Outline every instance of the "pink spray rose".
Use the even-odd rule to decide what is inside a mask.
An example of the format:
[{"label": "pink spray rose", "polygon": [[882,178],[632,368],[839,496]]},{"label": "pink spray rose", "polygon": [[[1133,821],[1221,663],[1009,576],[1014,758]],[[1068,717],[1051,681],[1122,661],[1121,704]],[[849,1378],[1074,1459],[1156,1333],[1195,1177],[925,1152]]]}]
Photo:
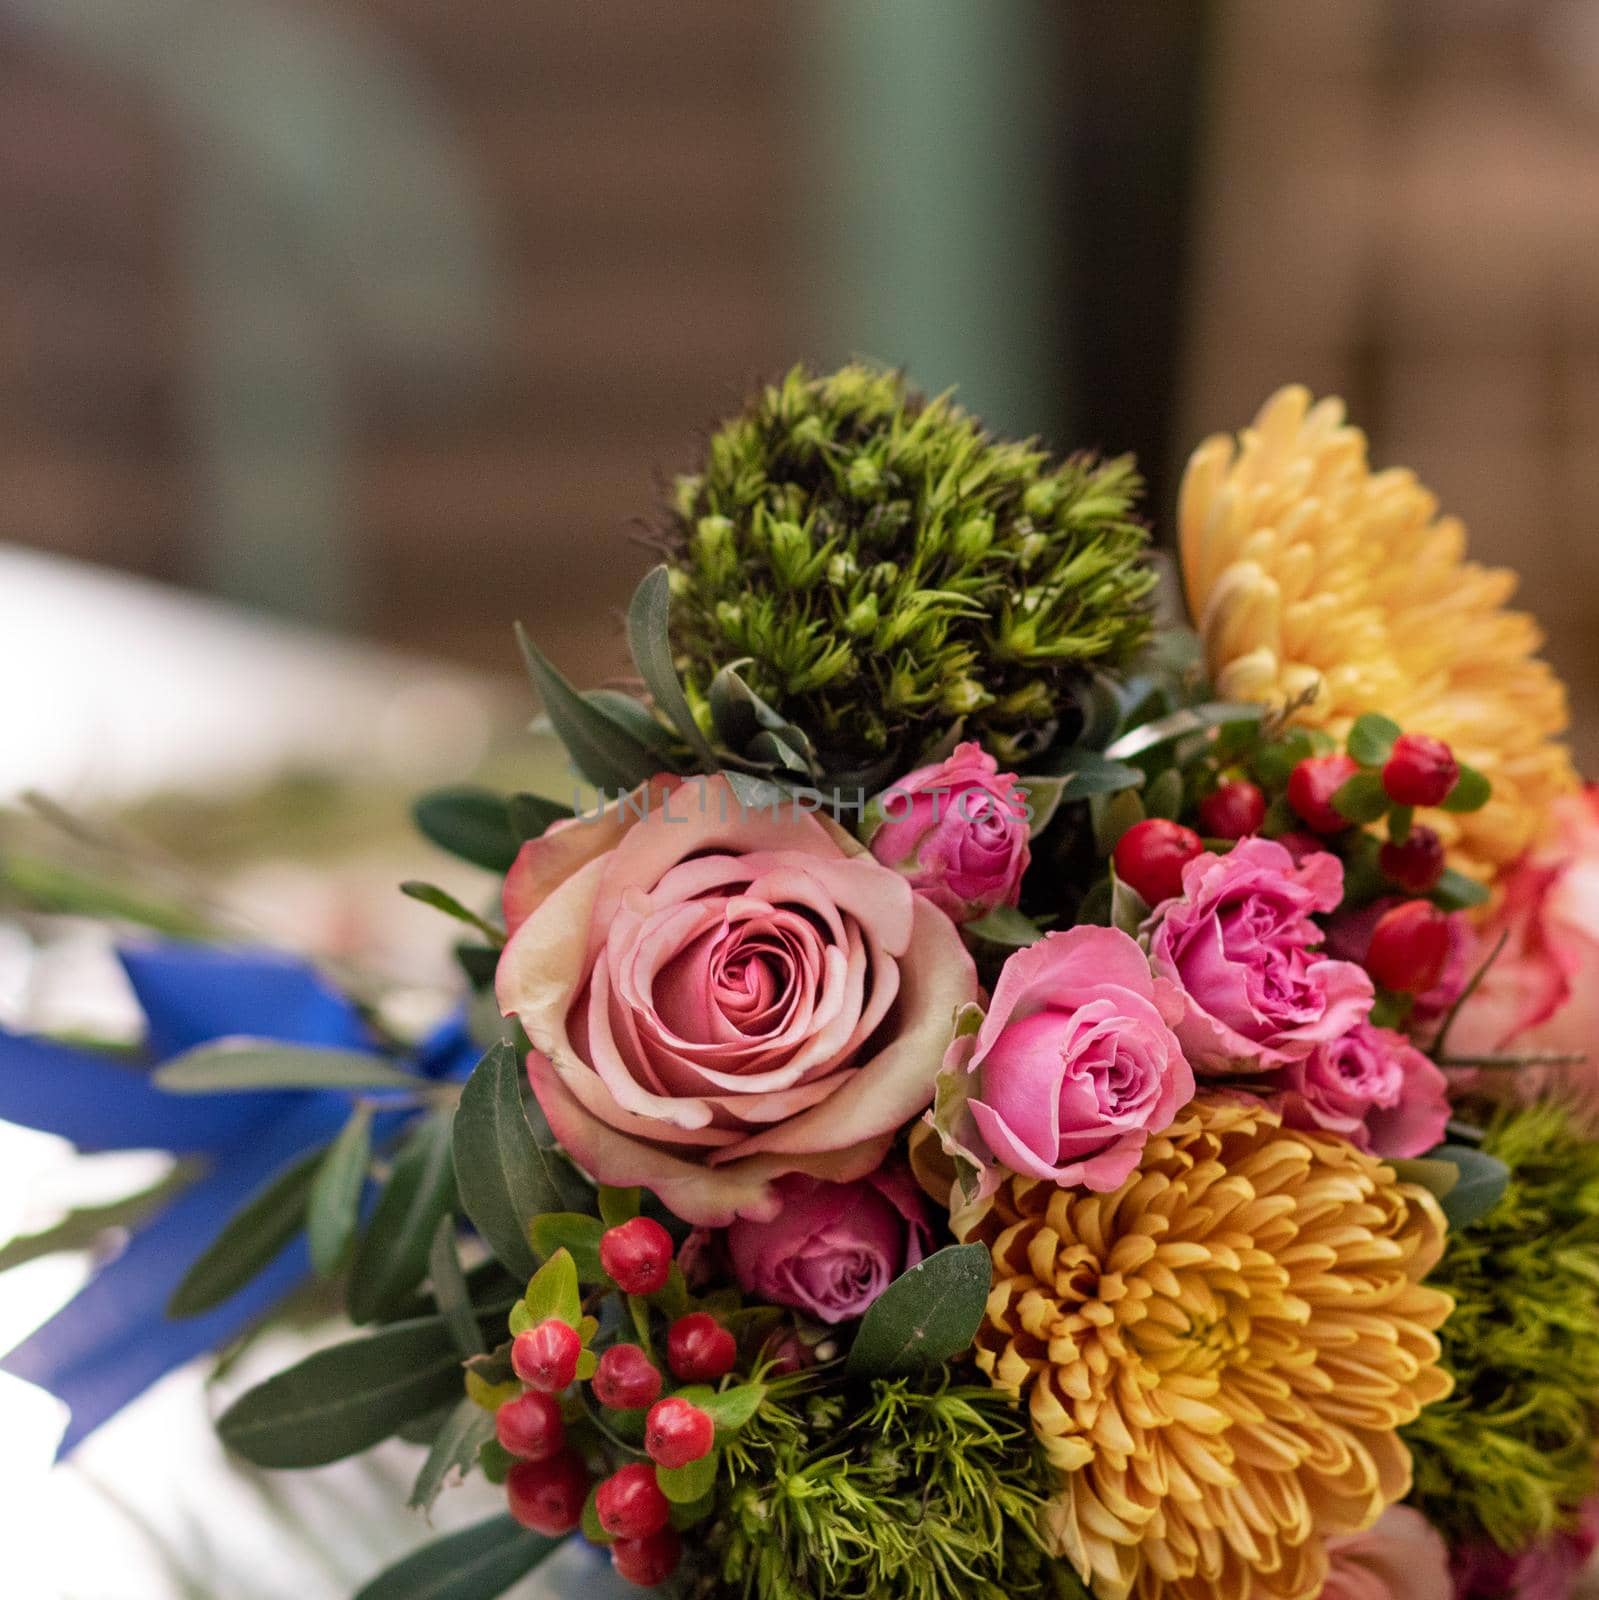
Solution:
[{"label": "pink spray rose", "polygon": [[899,1274],[921,1261],[932,1240],[920,1191],[905,1167],[888,1164],[863,1179],[847,1184],[827,1183],[796,1174],[777,1180],[782,1207],[772,1221],[735,1220],[726,1235],[738,1282],[745,1291],[766,1302],[794,1307],[830,1325],[859,1317]]},{"label": "pink spray rose", "polygon": [[999,772],[996,760],[968,741],[943,762],[917,769],[895,783],[880,800],[885,819],[869,839],[874,858],[904,875],[918,893],[927,897],[956,922],[970,921],[1002,905],[1015,905],[1030,858],[1028,804],[1013,775]]},{"label": "pink spray rose", "polygon": [[1249,837],[1225,855],[1203,854],[1184,866],[1182,897],[1164,903],[1145,926],[1153,971],[1178,984],[1185,1006],[1176,1030],[1189,1061],[1201,1072],[1266,1072],[1303,1059],[1319,1045],[1337,1039],[1368,1018],[1375,991],[1362,968],[1322,953],[1323,933],[1312,914],[1334,911],[1342,899],[1343,867],[1335,856],[1319,851],[1296,862],[1288,850],[1271,840]]},{"label": "pink spray rose", "polygon": [[1172,985],[1151,975],[1147,959],[1133,938],[1114,928],[1082,926],[1049,935],[1006,960],[990,1004],[975,1031],[964,1026],[945,1057],[945,1079],[965,1102],[958,1130],[945,1129],[948,1148],[983,1168],[986,1184],[994,1181],[994,1164],[1040,1179],[1102,1191],[1115,1189],[1136,1166],[1149,1133],[1165,1128],[1194,1092],[1194,1078],[1171,1026],[1181,1013],[1181,1001]]},{"label": "pink spray rose", "polygon": [[1556,1092],[1571,1097],[1591,1115],[1599,1115],[1599,871],[1599,787],[1590,785],[1583,792],[1563,797],[1552,806],[1548,842],[1528,854],[1501,881],[1503,897],[1492,919],[1480,931],[1478,949],[1484,960],[1503,935],[1506,946],[1460,1014],[1448,1038],[1452,1055],[1530,1052],[1589,1053],[1584,1066],[1532,1068],[1483,1075],[1477,1089],[1532,1098]]},{"label": "pink spray rose", "polygon": [[1381,1157],[1395,1159],[1417,1156],[1441,1142],[1450,1113],[1447,1080],[1435,1064],[1399,1033],[1363,1022],[1340,1038],[1317,1046],[1309,1056],[1282,1069],[1276,1081],[1284,1087],[1283,1110],[1287,1126],[1330,1131]]},{"label": "pink spray rose", "polygon": [[528,1073],[540,1105],[563,1148],[602,1184],[648,1187],[684,1220],[708,1226],[775,1215],[781,1202],[773,1180],[792,1172],[844,1183],[876,1170],[899,1127],[927,1106],[952,1014],[976,995],[976,972],[952,922],[833,824],[794,805],[745,811],[724,778],[647,785],[606,810],[602,819],[577,821],[523,847],[504,894],[520,919],[499,963],[496,992],[503,1012],[518,1017],[531,1040]]},{"label": "pink spray rose", "polygon": [[1442,1537],[1419,1512],[1405,1505],[1390,1505],[1371,1529],[1327,1541],[1330,1570],[1318,1600],[1453,1600],[1448,1551]]}]

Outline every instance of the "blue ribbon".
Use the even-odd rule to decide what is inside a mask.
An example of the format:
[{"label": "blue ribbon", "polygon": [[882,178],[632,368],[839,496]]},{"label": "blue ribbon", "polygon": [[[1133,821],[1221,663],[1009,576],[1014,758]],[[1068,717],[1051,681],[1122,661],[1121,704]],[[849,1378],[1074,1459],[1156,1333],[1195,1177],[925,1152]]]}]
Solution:
[{"label": "blue ribbon", "polygon": [[[304,962],[276,951],[161,944],[122,950],[121,959],[146,1020],[145,1050],[128,1059],[0,1030],[0,1118],[62,1136],[84,1151],[157,1149],[206,1160],[203,1175],[132,1232],[127,1244],[64,1308],[0,1362],[0,1368],[57,1394],[71,1408],[63,1454],[166,1373],[236,1336],[290,1292],[310,1271],[303,1233],[226,1303],[194,1318],[168,1319],[164,1306],[190,1265],[244,1201],[289,1163],[333,1136],[351,1111],[348,1095],[331,1091],[282,1090],[196,1095],[166,1094],[150,1080],[155,1066],[171,1056],[230,1034],[346,1049],[379,1049],[357,1007]],[[429,1080],[463,1078],[478,1055],[459,1014],[437,1028],[405,1065]]]}]

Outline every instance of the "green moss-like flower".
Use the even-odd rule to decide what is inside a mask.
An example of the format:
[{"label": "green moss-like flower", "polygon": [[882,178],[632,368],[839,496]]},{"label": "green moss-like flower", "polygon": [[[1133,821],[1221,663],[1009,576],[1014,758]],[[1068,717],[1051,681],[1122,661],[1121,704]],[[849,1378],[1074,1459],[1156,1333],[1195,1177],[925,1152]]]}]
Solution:
[{"label": "green moss-like flower", "polygon": [[1433,1522],[1457,1539],[1484,1533],[1509,1553],[1572,1521],[1580,1502],[1596,1488],[1595,1453],[1599,1432],[1599,1143],[1581,1136],[1566,1111],[1548,1104],[1498,1112],[1488,1129],[1483,1148],[1510,1167],[1510,1180],[1502,1201],[1483,1217],[1452,1236],[1442,1262],[1428,1281],[1455,1296],[1456,1309],[1441,1332],[1445,1366],[1457,1379],[1452,1396],[1427,1408],[1405,1432],[1415,1459],[1415,1502]]},{"label": "green moss-like flower", "polygon": [[756,1416],[726,1447],[712,1520],[696,1530],[691,1558],[698,1567],[690,1594],[759,1600],[1079,1600],[1084,1593],[1068,1567],[1045,1556],[1036,1533],[1039,1512],[1053,1490],[1053,1473],[1034,1440],[1024,1414],[991,1387],[954,1387],[942,1371],[926,1379],[880,1380],[858,1393],[812,1377],[783,1381],[767,1396]]},{"label": "green moss-like flower", "polygon": [[1121,667],[1148,637],[1154,572],[1142,560],[1148,534],[1130,515],[1140,484],[1130,460],[1053,462],[1031,442],[997,441],[946,396],[926,401],[897,375],[853,364],[821,378],[797,368],[712,436],[702,472],[677,480],[667,539],[672,578],[674,640],[691,698],[709,726],[705,697],[716,669],[741,659],[749,687],[811,738],[831,776],[906,765],[958,724],[1008,762],[1051,741],[1088,669]]}]

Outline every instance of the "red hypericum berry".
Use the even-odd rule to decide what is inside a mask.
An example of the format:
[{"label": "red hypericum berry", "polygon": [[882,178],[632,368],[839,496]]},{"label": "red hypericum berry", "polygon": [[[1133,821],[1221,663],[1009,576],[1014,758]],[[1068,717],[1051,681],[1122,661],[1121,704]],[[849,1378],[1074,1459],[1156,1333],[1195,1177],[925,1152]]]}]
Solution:
[{"label": "red hypericum berry", "polygon": [[1412,894],[1426,894],[1437,885],[1445,869],[1445,850],[1439,835],[1432,829],[1422,826],[1413,826],[1403,843],[1390,841],[1382,846],[1379,856],[1380,867],[1386,876]]},{"label": "red hypericum berry", "polygon": [[592,1384],[593,1391],[602,1406],[621,1411],[647,1409],[659,1396],[663,1381],[661,1373],[638,1345],[618,1344],[607,1349],[600,1356]]},{"label": "red hypericum berry", "polygon": [[1459,776],[1459,766],[1449,746],[1441,740],[1422,734],[1403,734],[1396,739],[1391,754],[1382,769],[1382,783],[1387,794],[1397,804],[1408,806],[1432,806],[1440,804],[1455,786]]},{"label": "red hypericum berry", "polygon": [[1275,842],[1287,849],[1297,866],[1308,855],[1324,852],[1327,844],[1320,836],[1304,831],[1294,830],[1278,836]]},{"label": "red hypericum berry", "polygon": [[623,1579],[640,1586],[654,1586],[664,1582],[676,1570],[680,1557],[680,1539],[676,1530],[666,1527],[643,1539],[619,1539],[611,1546],[611,1557],[614,1570]]},{"label": "red hypericum berry", "polygon": [[1167,819],[1151,818],[1137,823],[1126,831],[1116,845],[1113,859],[1117,876],[1139,894],[1148,905],[1154,906],[1181,893],[1183,868],[1187,862],[1204,853],[1201,838],[1192,830]]},{"label": "red hypericum berry", "polygon": [[1390,909],[1379,919],[1373,931],[1365,962],[1368,973],[1378,985],[1386,989],[1416,994],[1432,989],[1443,976],[1450,950],[1449,916],[1425,900],[1410,900]]},{"label": "red hypericum berry", "polygon": [[544,1461],[558,1453],[565,1445],[565,1427],[559,1403],[552,1395],[537,1391],[529,1391],[499,1406],[495,1416],[496,1434],[501,1446],[511,1455],[532,1461]]},{"label": "red hypericum berry", "polygon": [[706,1312],[695,1312],[679,1318],[671,1324],[667,1338],[667,1360],[673,1374],[682,1382],[711,1382],[731,1371],[736,1361],[736,1343],[731,1333]]},{"label": "red hypericum berry", "polygon": [[1259,786],[1247,780],[1236,780],[1222,784],[1202,801],[1199,808],[1200,825],[1206,835],[1214,838],[1239,839],[1258,833],[1264,821],[1267,808],[1266,798]]},{"label": "red hypericum berry", "polygon": [[658,1465],[671,1469],[688,1465],[700,1459],[710,1451],[714,1442],[714,1425],[710,1416],[698,1406],[676,1396],[657,1401],[646,1417],[645,1450]]},{"label": "red hypericum berry", "polygon": [[505,1485],[510,1513],[519,1523],[535,1532],[551,1537],[561,1536],[573,1530],[580,1522],[589,1487],[589,1475],[580,1458],[572,1450],[564,1450],[547,1461],[517,1461],[508,1471]]},{"label": "red hypericum berry", "polygon": [[648,1295],[660,1291],[667,1283],[674,1252],[671,1236],[661,1224],[650,1218],[637,1217],[607,1230],[601,1237],[599,1251],[602,1268],[625,1294]]},{"label": "red hypericum berry", "polygon": [[512,1365],[517,1377],[534,1389],[550,1394],[564,1390],[574,1379],[582,1346],[579,1334],[572,1326],[559,1318],[552,1317],[517,1335],[512,1344]]},{"label": "red hypericum berry", "polygon": [[670,1503],[658,1485],[653,1467],[644,1463],[632,1463],[622,1467],[598,1486],[595,1498],[596,1515],[602,1528],[613,1537],[632,1541],[645,1539],[666,1525],[670,1515]]},{"label": "red hypericum berry", "polygon": [[1314,831],[1321,834],[1333,834],[1346,830],[1351,823],[1333,807],[1332,798],[1347,780],[1360,772],[1357,763],[1347,755],[1342,753],[1304,758],[1296,765],[1289,777],[1287,796],[1291,809]]}]

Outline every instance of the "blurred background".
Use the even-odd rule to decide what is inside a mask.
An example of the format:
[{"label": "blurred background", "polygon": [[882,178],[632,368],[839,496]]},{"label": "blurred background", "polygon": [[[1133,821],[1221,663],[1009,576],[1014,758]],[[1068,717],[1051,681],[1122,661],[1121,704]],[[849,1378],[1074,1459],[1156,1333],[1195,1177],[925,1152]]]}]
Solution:
[{"label": "blurred background", "polygon": [[[425,1006],[446,986],[445,935],[390,885],[417,870],[447,882],[443,860],[406,834],[403,794],[427,782],[536,767],[508,626],[520,617],[580,683],[622,670],[620,610],[649,557],[639,544],[667,479],[755,380],[857,354],[904,367],[925,388],[952,386],[997,429],[1140,456],[1163,540],[1183,457],[1205,432],[1240,426],[1282,381],[1345,395],[1380,464],[1410,464],[1468,524],[1477,556],[1515,565],[1576,704],[1578,758],[1599,770],[1599,550],[1590,512],[1599,485],[1599,8],[1587,0],[1083,0],[805,0],[787,7],[615,0],[0,0],[0,800],[37,787],[192,859],[271,937],[368,966]],[[40,1561],[11,1593],[110,1599],[252,1591],[193,1570],[191,1463],[219,1493],[194,1378],[115,1423],[46,1492],[33,1543],[94,1517],[117,1560]],[[55,1027],[126,1006],[86,933],[70,921],[0,927],[0,1023]],[[90,1168],[43,1140],[0,1128],[0,1237],[39,1227]],[[36,1263],[0,1277],[0,1345],[23,1335],[82,1278],[82,1261]],[[381,1544],[419,1536],[365,1516],[366,1531],[298,1560],[293,1593],[339,1595]],[[47,1402],[4,1393],[34,1431],[0,1428],[0,1474],[37,1476],[53,1423]]]}]

